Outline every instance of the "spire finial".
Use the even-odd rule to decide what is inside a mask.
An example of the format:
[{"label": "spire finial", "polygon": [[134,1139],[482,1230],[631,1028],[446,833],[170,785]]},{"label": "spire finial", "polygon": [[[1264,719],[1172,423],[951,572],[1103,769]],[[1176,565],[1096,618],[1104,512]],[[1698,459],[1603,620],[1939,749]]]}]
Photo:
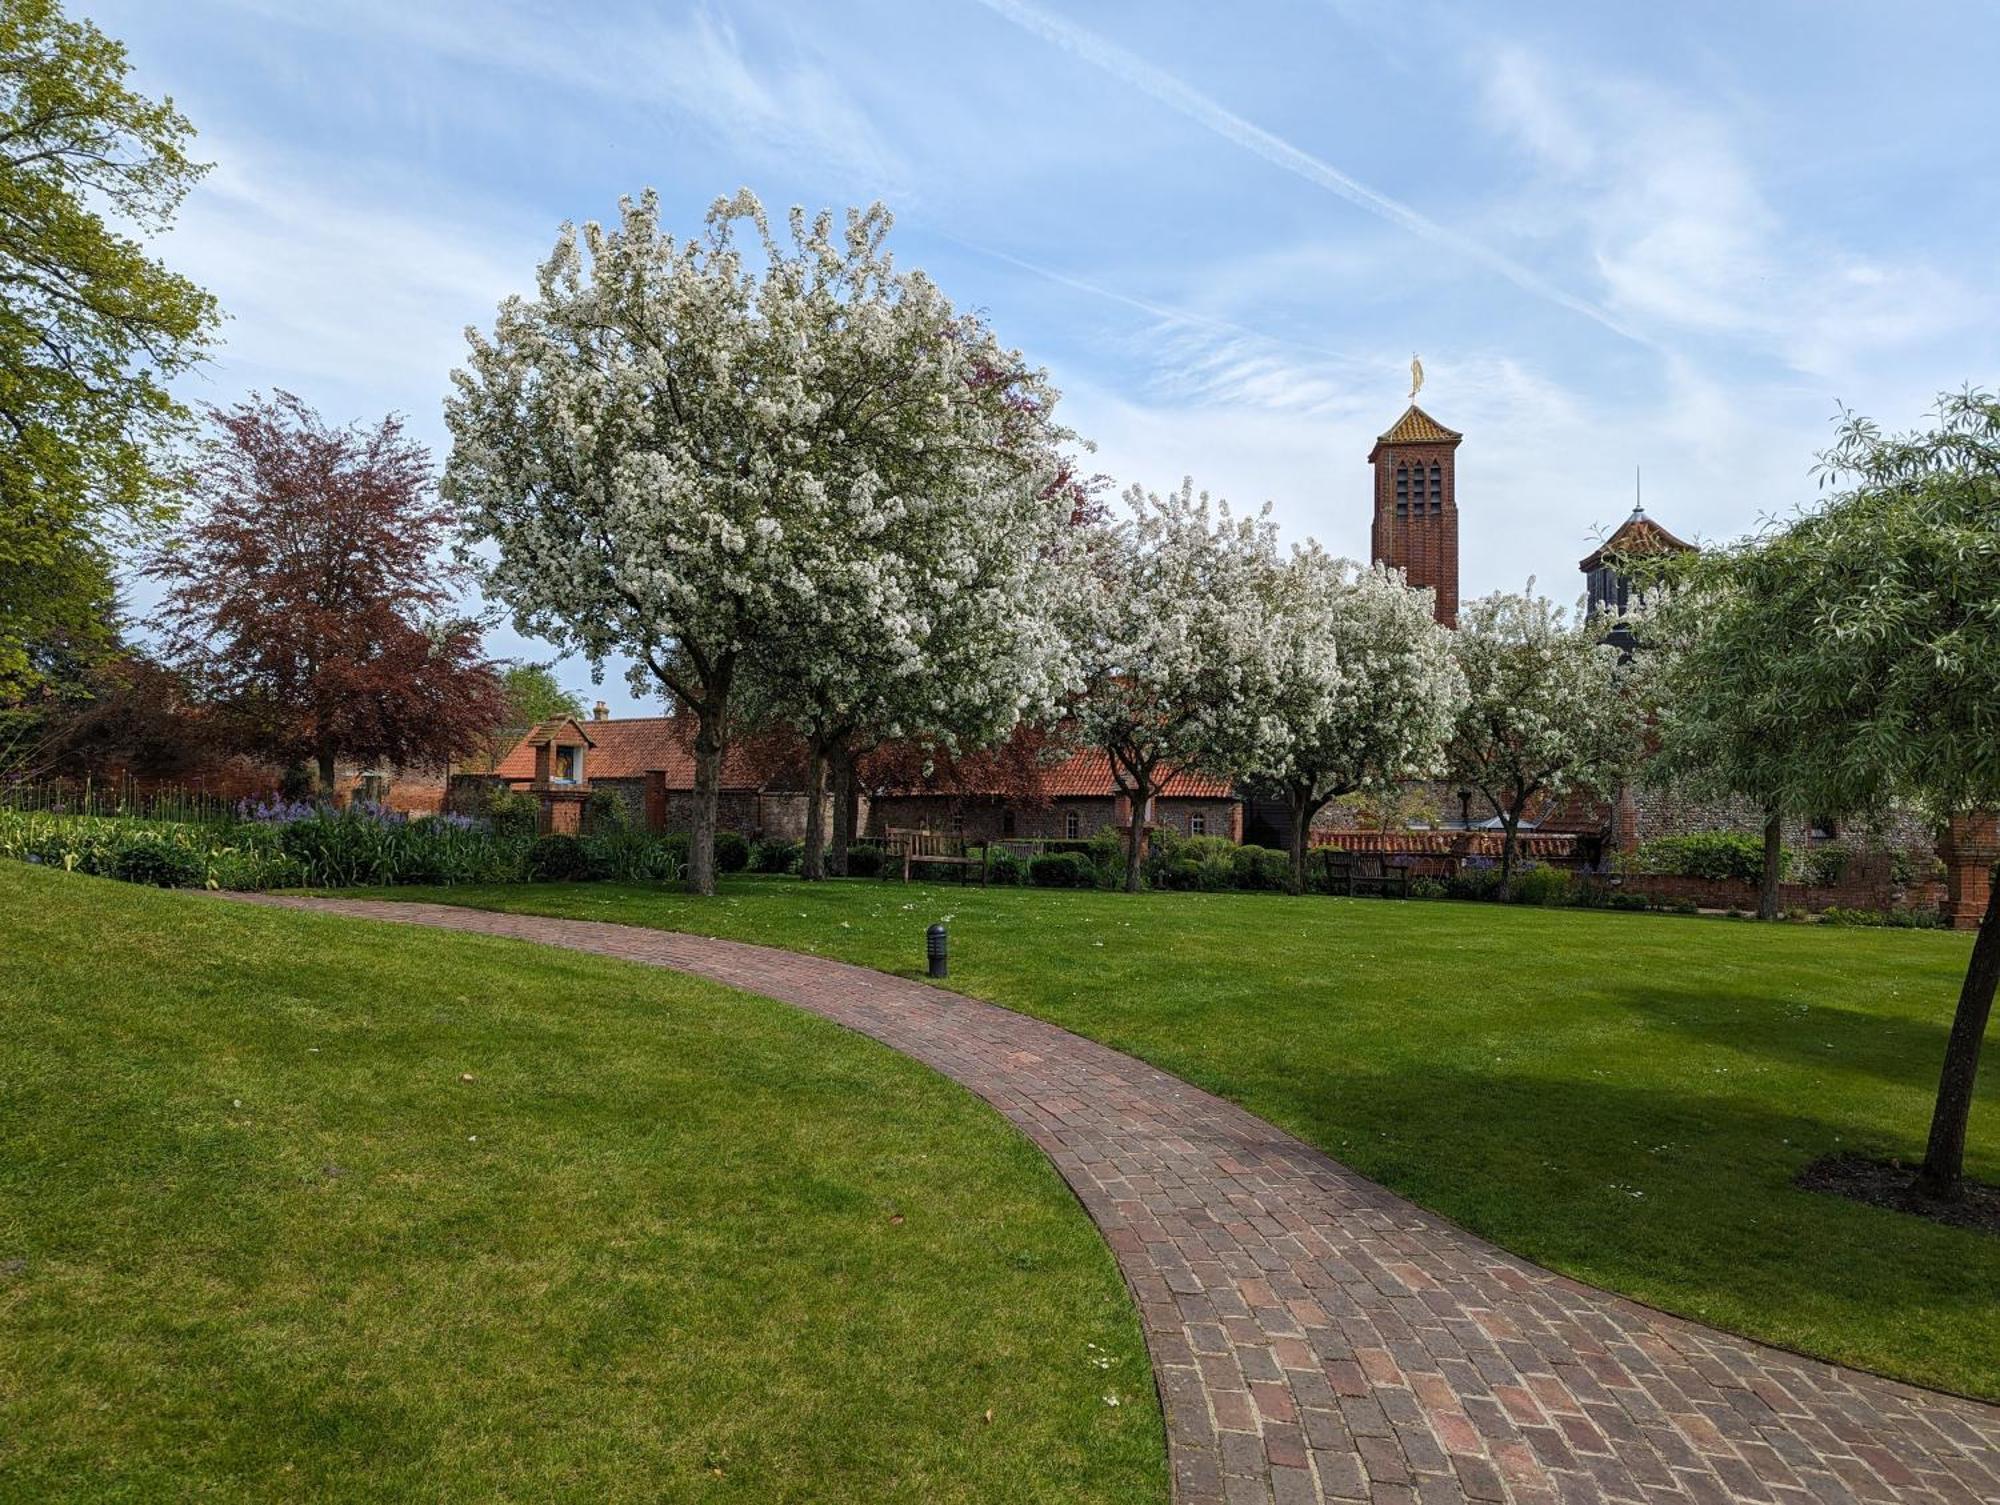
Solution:
[{"label": "spire finial", "polygon": [[1642,468],[1635,464],[1635,503],[1633,516],[1636,518],[1644,515],[1642,493]]}]

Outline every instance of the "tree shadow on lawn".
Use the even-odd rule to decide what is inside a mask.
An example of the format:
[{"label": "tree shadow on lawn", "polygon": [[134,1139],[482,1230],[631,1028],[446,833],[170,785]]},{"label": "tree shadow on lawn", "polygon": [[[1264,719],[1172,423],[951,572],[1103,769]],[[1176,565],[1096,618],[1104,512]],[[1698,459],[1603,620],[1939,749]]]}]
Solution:
[{"label": "tree shadow on lawn", "polygon": [[1265,1075],[1251,1091],[1228,1092],[1231,1082],[1203,1081],[1319,1146],[1337,1160],[1523,1257],[1675,1312],[1766,1341],[1946,1389],[1995,1398],[2000,1391],[2000,1241],[1894,1212],[1811,1193],[1792,1184],[1800,1170],[1823,1154],[1848,1149],[1909,1155],[1911,1145],[1888,1143],[1852,1123],[1729,1099],[1601,1082],[1439,1069],[1389,1076],[1343,1070]]},{"label": "tree shadow on lawn", "polygon": [[[1901,1009],[1914,999],[1930,1011],[1928,1017],[1868,1009],[1731,982],[1728,993],[1718,993],[1713,987],[1652,979],[1599,989],[1597,994],[1607,1006],[1626,1009],[1660,1027],[1703,1044],[1819,1072],[1859,1073],[1909,1090],[1926,1101],[1935,1090],[1957,1001],[1959,978],[1939,979],[1912,971],[1899,998],[1887,1001]],[[1989,1077],[1981,1099],[2000,1097]],[[1802,991],[1815,991],[1811,977],[1801,977]]]}]

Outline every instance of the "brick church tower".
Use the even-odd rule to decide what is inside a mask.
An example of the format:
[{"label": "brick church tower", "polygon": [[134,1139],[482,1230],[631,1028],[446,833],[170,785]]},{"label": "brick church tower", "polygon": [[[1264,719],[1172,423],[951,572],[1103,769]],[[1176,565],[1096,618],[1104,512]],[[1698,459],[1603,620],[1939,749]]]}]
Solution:
[{"label": "brick church tower", "polygon": [[1394,425],[1379,437],[1368,458],[1375,471],[1372,560],[1402,569],[1411,585],[1435,590],[1435,619],[1455,628],[1459,601],[1458,517],[1455,492],[1455,453],[1463,435],[1443,427],[1413,403]]}]

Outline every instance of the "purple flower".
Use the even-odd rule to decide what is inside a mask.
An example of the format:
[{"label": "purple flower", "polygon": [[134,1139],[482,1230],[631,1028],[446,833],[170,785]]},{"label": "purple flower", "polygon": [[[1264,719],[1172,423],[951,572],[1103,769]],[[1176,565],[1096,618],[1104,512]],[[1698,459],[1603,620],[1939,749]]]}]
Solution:
[{"label": "purple flower", "polygon": [[238,803],[237,812],[239,818],[261,824],[282,825],[321,818],[336,813],[330,808],[305,800],[287,800],[280,795],[261,800],[247,799]]}]

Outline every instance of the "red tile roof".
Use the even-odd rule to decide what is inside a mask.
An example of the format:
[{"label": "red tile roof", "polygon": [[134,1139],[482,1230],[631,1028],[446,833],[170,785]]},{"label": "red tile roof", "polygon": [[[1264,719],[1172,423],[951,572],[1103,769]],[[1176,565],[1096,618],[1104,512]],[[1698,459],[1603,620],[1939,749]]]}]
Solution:
[{"label": "red tile roof", "polygon": [[[694,754],[688,740],[692,733],[670,717],[654,717],[593,720],[583,725],[593,743],[584,763],[588,779],[637,778],[655,771],[663,772],[667,790],[692,790],[694,782]],[[745,746],[731,746],[724,755],[720,787],[726,790],[751,790],[769,787],[773,781]],[[533,730],[496,765],[495,774],[512,782],[534,778]]]},{"label": "red tile roof", "polygon": [[[1085,749],[1070,754],[1043,771],[1043,792],[1048,797],[1113,797],[1118,791],[1110,760],[1106,754],[1096,749]],[[1235,796],[1231,779],[1184,771],[1172,771],[1167,773],[1158,792],[1164,798],[1227,799]]]},{"label": "red tile roof", "polygon": [[[687,741],[692,732],[670,716],[596,720],[581,724],[593,743],[584,763],[588,779],[637,778],[658,770],[668,790],[692,790],[695,759]],[[1064,755],[1041,771],[1042,794],[1044,798],[1113,797],[1119,792],[1107,754],[1087,748]],[[773,778],[770,749],[737,743],[725,753],[720,787],[729,791],[803,786],[799,778]],[[1158,794],[1165,798],[1228,799],[1236,797],[1230,778],[1177,771],[1168,773]],[[534,744],[540,728],[532,730],[495,766],[495,775],[511,781],[526,781],[534,777]],[[898,792],[990,794],[998,790],[952,789],[940,785]]]},{"label": "red tile roof", "polygon": [[[1097,749],[1083,749],[1060,754],[1025,777],[1004,772],[988,776],[985,764],[976,764],[972,774],[955,776],[944,769],[916,784],[894,779],[876,789],[879,794],[902,796],[964,796],[1035,801],[1062,798],[1113,798],[1120,792],[1107,754]],[[1175,770],[1166,774],[1158,795],[1169,798],[1228,799],[1236,797],[1231,779]]]}]

